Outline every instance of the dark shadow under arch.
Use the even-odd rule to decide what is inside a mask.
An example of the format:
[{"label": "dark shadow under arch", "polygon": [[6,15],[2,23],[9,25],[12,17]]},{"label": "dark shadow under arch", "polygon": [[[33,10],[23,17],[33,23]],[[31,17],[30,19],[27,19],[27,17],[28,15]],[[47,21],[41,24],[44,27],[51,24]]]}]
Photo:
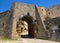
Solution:
[{"label": "dark shadow under arch", "polygon": [[28,32],[29,34],[27,35],[31,38],[34,38],[34,33],[33,22],[33,17],[29,15],[25,15],[27,16],[22,17],[22,20],[27,22],[28,24]]}]

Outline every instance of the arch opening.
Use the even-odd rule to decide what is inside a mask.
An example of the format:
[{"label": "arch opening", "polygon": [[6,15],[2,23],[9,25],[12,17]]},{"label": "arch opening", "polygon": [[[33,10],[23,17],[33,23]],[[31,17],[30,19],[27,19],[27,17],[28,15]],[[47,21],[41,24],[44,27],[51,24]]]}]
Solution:
[{"label": "arch opening", "polygon": [[33,18],[30,16],[24,16],[22,19],[22,20],[27,22],[28,24],[28,37],[33,38],[34,38],[34,34],[33,23]]},{"label": "arch opening", "polygon": [[[22,38],[34,38],[33,17],[28,14],[28,15],[22,17],[22,18],[19,18],[19,21],[20,23],[17,24],[23,24],[20,27],[21,28],[21,34],[20,34]],[[24,27],[24,26],[26,26]],[[22,28],[21,27],[22,27]],[[26,27],[26,28],[25,28]]]}]

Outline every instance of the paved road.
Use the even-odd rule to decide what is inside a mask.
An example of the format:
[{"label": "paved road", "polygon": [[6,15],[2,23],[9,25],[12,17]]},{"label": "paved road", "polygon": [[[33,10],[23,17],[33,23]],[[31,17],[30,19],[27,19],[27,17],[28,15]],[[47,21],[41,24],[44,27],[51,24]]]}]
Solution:
[{"label": "paved road", "polygon": [[0,40],[0,43],[60,43],[60,42],[56,42],[44,40],[36,39],[30,39],[26,38],[25,40],[25,38],[21,40],[14,40],[6,41]]}]

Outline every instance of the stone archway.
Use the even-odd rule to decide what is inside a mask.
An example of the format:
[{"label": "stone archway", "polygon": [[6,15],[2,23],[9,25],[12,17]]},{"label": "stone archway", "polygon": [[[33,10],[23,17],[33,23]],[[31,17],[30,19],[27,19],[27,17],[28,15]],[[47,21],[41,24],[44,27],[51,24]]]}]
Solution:
[{"label": "stone archway", "polygon": [[[27,22],[28,26],[28,37],[25,36],[24,38],[34,38],[34,33],[33,22],[33,17],[29,15],[29,13],[26,14],[28,15],[26,15],[21,18],[19,18],[18,23],[19,26],[20,24],[20,28],[17,29],[19,29],[18,32],[19,33],[21,34],[22,33],[21,30],[22,32],[21,24],[23,21]],[[23,25],[24,25],[24,24],[23,23]],[[21,37],[22,37],[22,36],[21,35]]]},{"label": "stone archway", "polygon": [[29,15],[25,15],[27,16],[22,17],[22,20],[27,22],[28,24],[28,35],[30,38],[34,38],[34,33],[33,22],[33,18]]}]

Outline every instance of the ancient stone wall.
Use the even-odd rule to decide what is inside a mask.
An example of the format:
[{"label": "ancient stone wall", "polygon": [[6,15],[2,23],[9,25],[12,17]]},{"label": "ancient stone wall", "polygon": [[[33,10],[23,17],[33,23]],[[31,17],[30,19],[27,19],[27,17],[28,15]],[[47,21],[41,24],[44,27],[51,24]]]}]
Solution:
[{"label": "ancient stone wall", "polygon": [[[15,38],[19,37],[17,34],[16,30],[16,26],[18,19],[23,17],[28,14],[27,13],[31,14],[29,15],[33,17],[33,21],[34,23],[36,19],[36,21],[38,26],[38,30],[40,31],[37,32],[38,36],[39,37],[43,35],[44,36],[48,35],[47,34],[46,30],[46,26],[45,26],[44,22],[46,19],[46,17],[49,17],[49,19],[54,18],[60,16],[60,5],[55,6],[48,8],[46,8],[38,6],[28,4],[16,2],[16,3],[13,4],[11,8],[11,11],[7,11],[2,13],[0,13],[0,26],[1,30],[0,28],[1,32],[0,30],[1,34],[0,32],[1,35],[0,36],[6,36],[6,34],[8,38],[9,37]],[[9,29],[8,30],[8,28],[9,28]],[[2,31],[3,31],[3,32],[2,33]],[[5,32],[6,32],[6,33],[5,34]],[[11,36],[11,34],[12,34],[12,35]]]},{"label": "ancient stone wall", "polygon": [[[52,30],[51,26],[54,25],[52,26],[57,25],[59,25],[60,17],[60,5],[55,5],[57,6],[53,6],[46,9],[47,16],[48,18],[47,17],[48,21],[46,20],[47,21],[46,24],[47,22],[49,27],[49,23],[50,23],[50,27]],[[50,39],[56,41],[60,41],[59,37],[60,39],[60,33],[57,31],[55,31],[54,35],[52,31],[51,34],[52,32],[52,37],[51,35]],[[59,28],[55,27],[58,28],[56,30]],[[50,22],[49,22],[49,21],[50,21]]]},{"label": "ancient stone wall", "polygon": [[7,12],[0,13],[0,37],[10,37],[11,33],[10,34],[11,30],[10,32],[11,27],[10,20],[10,11],[5,11]]},{"label": "ancient stone wall", "polygon": [[[45,13],[40,10],[43,8],[39,7],[35,7],[35,12],[36,10],[35,14],[36,12],[36,18],[37,22],[36,20],[38,26],[38,30],[37,35],[38,33],[38,38],[46,38],[48,37],[48,33],[47,34],[46,28],[44,22],[44,15]],[[44,9],[43,10],[44,12]],[[42,13],[41,14],[41,12],[42,12]],[[46,16],[46,15],[45,14],[45,16]],[[46,36],[47,36],[47,37],[46,37]]]},{"label": "ancient stone wall", "polygon": [[17,2],[19,3],[15,2],[17,3],[14,3],[13,7],[12,5],[13,11],[13,16],[12,20],[13,18],[12,30],[12,38],[16,38],[15,39],[19,37],[17,34],[16,30],[16,26],[18,19],[23,17],[23,16],[27,15],[28,11],[30,15],[33,16],[34,16],[35,13],[33,12],[35,12],[34,5],[30,5],[24,4]]},{"label": "ancient stone wall", "polygon": [[[17,32],[16,32],[16,25],[19,18],[22,18],[24,16],[27,15],[27,13],[29,13],[31,17],[32,16],[33,17],[33,21],[35,21],[35,20],[39,20],[40,22],[39,23],[40,25],[38,25],[39,27],[38,29],[39,29],[39,32],[37,33],[39,36],[45,37],[46,35],[45,35],[45,27],[43,21],[44,19],[43,18],[45,18],[46,14],[45,8],[41,7],[39,8],[37,7],[38,13],[36,13],[36,10],[34,5],[30,5],[30,4],[23,4],[23,3],[19,3],[19,2],[17,2],[13,4],[12,8],[11,9],[14,9],[12,10],[13,12],[12,14],[13,14],[13,18],[12,18],[13,21],[12,21],[12,38],[14,39],[14,38],[18,38],[19,36],[17,35]],[[37,16],[38,18],[35,17]],[[45,15],[44,17],[43,15]],[[41,35],[40,33],[42,33]],[[43,36],[42,34],[44,34]],[[38,16],[38,15],[40,15]],[[41,21],[41,20],[43,20]],[[38,9],[39,9],[39,10]],[[44,12],[43,12],[44,11]],[[42,14],[43,14],[43,15]],[[42,16],[42,17],[41,17]],[[42,18],[42,19],[41,18]],[[41,31],[42,31],[42,32]],[[40,33],[39,33],[40,32]],[[39,33],[39,34],[38,33]],[[40,34],[40,35],[39,34]]]},{"label": "ancient stone wall", "polygon": [[43,21],[45,21],[46,15],[47,17],[46,12],[46,8],[38,6],[40,7],[38,7],[39,11],[39,12]]},{"label": "ancient stone wall", "polygon": [[50,18],[52,18],[59,17],[60,15],[60,5],[56,5],[58,6],[53,6],[46,9],[47,16]]}]

